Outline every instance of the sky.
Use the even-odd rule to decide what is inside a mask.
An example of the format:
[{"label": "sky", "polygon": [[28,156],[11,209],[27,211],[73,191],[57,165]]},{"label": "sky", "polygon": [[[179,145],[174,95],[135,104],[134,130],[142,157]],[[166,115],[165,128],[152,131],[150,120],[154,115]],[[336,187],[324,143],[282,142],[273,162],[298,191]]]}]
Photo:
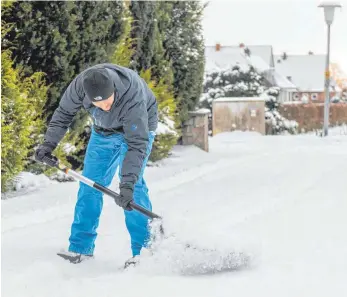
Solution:
[{"label": "sky", "polygon": [[[210,0],[204,14],[203,22],[204,36],[206,45],[213,45],[216,43],[221,43],[221,45],[237,45],[242,42],[249,45],[272,45],[275,54],[280,54],[284,52],[288,54],[307,54],[310,50],[317,54],[326,54],[327,48],[327,33],[323,9],[318,7],[321,1],[309,0]],[[342,5],[342,9],[336,9],[334,21],[331,28],[331,62],[335,62],[339,64],[343,71],[347,74],[347,0],[341,0],[338,2]]]}]

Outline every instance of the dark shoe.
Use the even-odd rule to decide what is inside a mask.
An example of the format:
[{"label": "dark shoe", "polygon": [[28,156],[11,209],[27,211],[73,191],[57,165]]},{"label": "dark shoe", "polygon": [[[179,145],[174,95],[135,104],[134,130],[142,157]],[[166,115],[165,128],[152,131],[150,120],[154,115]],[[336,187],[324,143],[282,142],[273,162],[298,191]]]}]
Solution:
[{"label": "dark shoe", "polygon": [[70,262],[70,263],[77,264],[82,262],[86,260],[92,259],[93,257],[93,255],[88,255],[77,253],[66,251],[63,252],[57,253],[57,255]]},{"label": "dark shoe", "polygon": [[133,267],[137,265],[139,262],[139,257],[137,256],[135,256],[131,258],[126,261],[124,265],[124,269],[125,269],[131,266]]}]

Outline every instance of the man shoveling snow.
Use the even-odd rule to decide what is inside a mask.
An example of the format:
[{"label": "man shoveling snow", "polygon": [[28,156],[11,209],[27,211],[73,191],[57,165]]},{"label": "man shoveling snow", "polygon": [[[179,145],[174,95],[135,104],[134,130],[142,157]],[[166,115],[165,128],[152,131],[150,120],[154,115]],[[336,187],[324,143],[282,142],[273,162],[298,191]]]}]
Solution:
[{"label": "man shoveling snow", "polygon": [[[151,211],[152,207],[146,183],[143,177],[146,164],[151,151],[158,122],[158,108],[155,96],[141,77],[132,70],[112,64],[100,64],[89,68],[82,72],[70,83],[53,115],[44,138],[44,143],[36,150],[35,155],[36,160],[42,162],[45,157],[54,158],[51,154],[63,137],[77,112],[83,107],[89,112],[93,119],[94,124],[87,148],[84,161],[83,176],[95,181],[106,187],[110,185],[119,165],[120,185],[120,193],[119,198],[115,199],[117,204],[124,208],[126,226],[131,238],[131,247],[133,258],[138,255],[149,239],[148,218],[139,212],[133,211],[129,204],[133,200],[139,205]],[[86,258],[93,256],[99,220],[103,205],[103,197],[101,193],[87,185],[81,183],[79,189],[71,231],[70,244],[65,257],[74,263],[79,262]]]},{"label": "man shoveling snow", "polygon": [[[82,182],[79,189],[71,231],[69,248],[67,252],[57,253],[61,257],[73,263],[79,263],[86,259],[93,257],[98,226],[103,204],[103,193],[112,197],[118,205],[124,209],[126,226],[131,238],[132,257],[125,262],[125,267],[137,264],[142,248],[150,248],[151,254],[155,252],[160,257],[164,253],[157,253],[158,249],[167,248],[167,242],[171,243],[170,247],[176,254],[171,255],[167,260],[177,266],[182,273],[211,273],[227,270],[234,270],[246,265],[249,260],[244,255],[231,252],[221,254],[217,251],[197,248],[189,244],[182,244],[175,240],[164,235],[162,226],[161,217],[151,212],[152,206],[148,193],[148,189],[144,177],[144,172],[152,147],[158,122],[158,108],[155,96],[140,76],[130,69],[111,64],[100,64],[89,68],[77,76],[70,84],[64,94],[62,99],[51,120],[42,145],[36,151],[35,156],[36,160],[61,169],[58,160],[51,154],[63,137],[77,112],[82,106],[92,115],[94,122],[91,136],[87,147],[82,175],[66,168],[63,169]],[[107,188],[111,183],[119,165],[120,195]],[[159,218],[159,224],[149,224],[149,219]]]}]

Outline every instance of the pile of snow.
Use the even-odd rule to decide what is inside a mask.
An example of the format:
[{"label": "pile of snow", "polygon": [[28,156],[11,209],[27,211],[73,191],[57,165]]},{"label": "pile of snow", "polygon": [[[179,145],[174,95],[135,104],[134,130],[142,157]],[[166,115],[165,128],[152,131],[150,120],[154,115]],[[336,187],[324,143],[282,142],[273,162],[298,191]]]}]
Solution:
[{"label": "pile of snow", "polygon": [[221,272],[249,269],[251,266],[250,262],[254,256],[237,251],[233,251],[229,248],[224,250],[220,248],[218,249],[206,249],[205,247],[195,246],[185,242],[180,241],[176,236],[168,236],[159,241],[154,242],[150,252],[144,250],[139,259],[141,265],[136,268],[136,273],[142,273],[146,274],[155,271],[159,274],[164,275],[189,275],[194,276],[208,274],[213,274]]},{"label": "pile of snow", "polygon": [[49,177],[50,179],[55,180],[61,182],[71,182],[76,180],[72,177],[68,175],[63,172],[59,171],[57,171],[57,172]]},{"label": "pile of snow", "polygon": [[44,174],[36,175],[32,173],[28,172],[22,172],[16,177],[17,182],[15,183],[15,187],[16,191],[19,191],[23,189],[30,189],[44,187],[49,185],[53,182],[46,176]]},{"label": "pile of snow", "polygon": [[38,189],[47,187],[55,182],[50,179],[45,175],[44,174],[36,175],[30,172],[21,172],[21,173],[17,175],[14,179],[14,183],[13,190],[6,193],[3,198],[9,198],[15,196],[26,194],[33,191],[37,191]]},{"label": "pile of snow", "polygon": [[68,175],[60,171],[48,177],[44,174],[37,175],[30,172],[23,171],[17,175],[14,179],[13,190],[8,191],[4,194],[3,198],[9,198],[19,196],[40,190],[40,189],[45,188],[58,182],[71,182],[76,180]]},{"label": "pile of snow", "polygon": [[[336,136],[347,136],[347,124],[342,124],[342,125],[331,127],[329,127],[328,132],[328,137],[331,136],[335,137]],[[316,129],[318,130],[308,132],[304,134],[313,135],[317,135],[321,136],[323,131],[322,129]]]}]

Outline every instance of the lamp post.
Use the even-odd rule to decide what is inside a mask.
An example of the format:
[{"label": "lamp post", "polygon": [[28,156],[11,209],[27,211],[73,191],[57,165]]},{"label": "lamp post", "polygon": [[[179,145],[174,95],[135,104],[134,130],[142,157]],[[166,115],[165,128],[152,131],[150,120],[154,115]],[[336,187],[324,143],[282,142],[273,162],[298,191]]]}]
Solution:
[{"label": "lamp post", "polygon": [[327,54],[326,58],[325,81],[325,97],[324,114],[324,118],[323,135],[326,136],[328,135],[329,117],[330,89],[330,66],[329,68],[330,62],[330,28],[334,18],[334,14],[335,8],[340,7],[341,9],[341,5],[338,2],[334,1],[324,1],[317,7],[323,7],[324,11],[325,21],[327,25]]}]

